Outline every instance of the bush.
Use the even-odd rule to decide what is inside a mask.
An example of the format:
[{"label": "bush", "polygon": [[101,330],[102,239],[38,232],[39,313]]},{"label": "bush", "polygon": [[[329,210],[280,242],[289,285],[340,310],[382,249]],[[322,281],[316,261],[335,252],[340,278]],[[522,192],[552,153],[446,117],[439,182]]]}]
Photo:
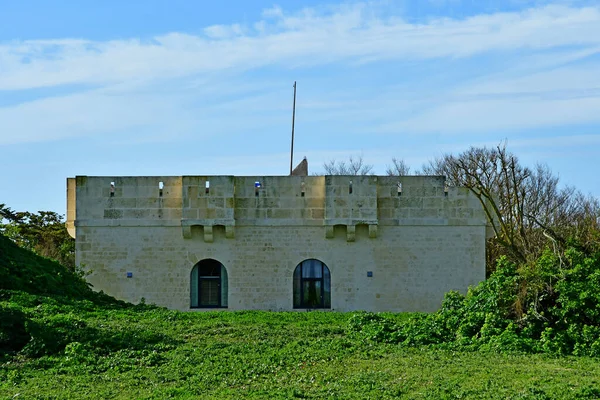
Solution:
[{"label": "bush", "polygon": [[31,338],[22,351],[23,354],[31,357],[38,357],[44,355],[56,354],[64,349],[66,345],[80,338],[85,331],[86,324],[83,320],[71,314],[58,314],[54,315],[45,315],[42,319],[26,321],[26,329]]},{"label": "bush", "polygon": [[79,299],[93,297],[94,293],[87,283],[80,274],[67,268],[53,260],[39,256],[28,250],[20,247],[4,236],[0,234],[0,289],[22,291],[33,294],[66,296]]},{"label": "bush", "polygon": [[0,303],[0,355],[11,353],[15,353],[21,350],[30,340],[30,336],[26,329],[26,324],[28,320],[23,312],[18,309]]},{"label": "bush", "polygon": [[353,335],[368,340],[409,345],[435,345],[459,348],[481,349],[502,352],[539,352],[593,356],[600,356],[600,254],[588,254],[571,246],[564,254],[559,255],[547,249],[535,263],[518,266],[504,258],[498,260],[496,271],[489,278],[467,292],[466,297],[457,292],[447,293],[439,311],[431,314],[417,314],[404,322],[396,324],[382,316],[370,313],[357,314],[350,320],[349,329]]}]

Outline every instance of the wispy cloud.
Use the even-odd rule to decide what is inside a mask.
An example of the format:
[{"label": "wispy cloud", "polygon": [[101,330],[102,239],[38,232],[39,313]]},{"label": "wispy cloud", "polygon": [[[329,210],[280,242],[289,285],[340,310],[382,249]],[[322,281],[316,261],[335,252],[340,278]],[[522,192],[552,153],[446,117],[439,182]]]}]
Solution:
[{"label": "wispy cloud", "polygon": [[[325,126],[327,122],[348,133],[359,133],[369,123],[369,133],[451,133],[486,132],[600,122],[600,81],[597,62],[576,63],[596,56],[600,50],[600,6],[562,4],[535,6],[518,11],[489,13],[462,18],[430,18],[416,23],[373,3],[355,3],[289,12],[277,6],[263,11],[262,19],[246,24],[215,25],[206,27],[200,35],[176,32],[145,38],[102,41],[67,39],[0,42],[0,95],[5,96],[31,89],[83,85],[69,95],[50,95],[29,101],[15,100],[13,104],[0,108],[1,144],[44,141],[81,136],[99,135],[130,141],[193,135],[197,138],[262,129],[288,121],[289,93],[281,90],[291,71],[312,71],[317,66],[335,68],[339,77],[354,69],[372,73],[367,69],[390,62],[422,65],[458,61],[480,70],[471,76],[449,71],[444,83],[431,85],[432,77],[417,75],[415,79],[387,68],[391,78],[374,90],[366,89],[370,82],[350,76],[352,87],[335,91],[326,80],[299,100],[304,125]],[[509,66],[506,70],[489,70],[482,57],[502,57]],[[274,67],[279,73],[268,82],[263,78],[243,79],[251,73]]]},{"label": "wispy cloud", "polygon": [[600,8],[553,5],[516,12],[502,12],[459,19],[438,18],[422,23],[410,23],[398,16],[382,16],[376,13],[364,3],[333,8],[323,14],[309,8],[295,14],[289,14],[278,8],[265,11],[265,19],[247,27],[237,24],[206,27],[202,36],[179,33],[171,33],[146,39],[115,40],[106,42],[64,39],[39,41],[8,42],[0,45],[0,90],[16,90],[37,87],[77,83],[112,83],[135,79],[164,79],[230,69],[244,70],[277,64],[290,66],[316,65],[351,59],[374,61],[400,59],[427,59],[445,57],[466,57],[493,51],[529,50],[557,48],[565,46],[600,46]]},{"label": "wispy cloud", "polygon": [[405,131],[416,133],[421,132],[438,132],[446,134],[524,131],[534,128],[584,124],[600,123],[600,73],[600,62],[589,62],[584,64],[567,66],[550,70],[522,75],[517,77],[497,75],[485,77],[474,82],[462,84],[459,88],[446,91],[414,115],[381,125],[377,131],[391,133]]}]

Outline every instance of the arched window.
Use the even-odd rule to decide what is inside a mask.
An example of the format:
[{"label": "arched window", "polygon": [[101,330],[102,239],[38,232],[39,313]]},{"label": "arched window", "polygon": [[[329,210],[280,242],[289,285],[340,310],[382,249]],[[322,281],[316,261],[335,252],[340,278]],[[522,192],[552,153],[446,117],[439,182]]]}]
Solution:
[{"label": "arched window", "polygon": [[218,261],[211,259],[206,259],[197,263],[193,268],[191,274],[191,286],[190,290],[191,298],[191,308],[223,308],[227,307],[228,291],[228,281],[227,272],[224,266]]},{"label": "arched window", "polygon": [[293,285],[293,304],[294,308],[331,308],[331,285],[330,272],[327,266],[321,261],[314,259],[309,259],[300,263],[296,268],[294,272]]}]

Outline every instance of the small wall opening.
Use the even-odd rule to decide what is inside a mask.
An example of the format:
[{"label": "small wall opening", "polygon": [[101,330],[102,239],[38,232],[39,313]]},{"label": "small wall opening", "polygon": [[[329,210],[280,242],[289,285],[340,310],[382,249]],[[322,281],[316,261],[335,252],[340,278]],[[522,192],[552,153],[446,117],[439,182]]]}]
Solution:
[{"label": "small wall opening", "polygon": [[301,197],[305,197],[305,182],[301,182]]},{"label": "small wall opening", "polygon": [[159,196],[162,197],[163,195],[164,184],[161,180],[158,185],[159,189]]},{"label": "small wall opening", "polygon": [[115,182],[113,181],[114,182],[110,182],[110,197],[114,197],[115,193]]},{"label": "small wall opening", "polygon": [[214,225],[213,228],[213,237],[216,242],[216,240],[225,239],[226,237],[226,229],[224,225]]},{"label": "small wall opening", "polygon": [[402,195],[402,184],[403,183],[399,182],[397,184],[397,195],[400,196]]},{"label": "small wall opening", "polygon": [[346,225],[343,225],[339,224],[334,226],[334,237],[333,235],[334,240],[346,241],[346,236],[347,230]]},{"label": "small wall opening", "polygon": [[349,182],[349,194],[352,194],[353,192],[353,183],[351,179]]},{"label": "small wall opening", "polygon": [[369,226],[366,224],[357,224],[355,228],[355,236],[356,238],[367,239],[369,238]]},{"label": "small wall opening", "polygon": [[192,225],[190,229],[191,229],[191,237],[194,238],[203,238],[204,236],[204,229],[203,225]]},{"label": "small wall opening", "polygon": [[208,194],[209,194],[210,190],[210,181],[207,180],[205,183],[205,193]]}]

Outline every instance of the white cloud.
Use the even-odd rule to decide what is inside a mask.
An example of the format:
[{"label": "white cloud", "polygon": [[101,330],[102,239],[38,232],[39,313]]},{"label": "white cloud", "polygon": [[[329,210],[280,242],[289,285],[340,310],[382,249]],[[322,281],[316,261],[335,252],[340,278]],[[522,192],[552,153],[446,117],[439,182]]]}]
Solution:
[{"label": "white cloud", "polygon": [[[403,83],[401,90],[395,90],[398,79],[374,91],[354,90],[355,81],[342,89],[318,89],[298,99],[300,124],[329,125],[356,135],[369,123],[371,132],[456,133],[488,132],[600,122],[600,77],[598,64],[572,64],[600,52],[600,7],[555,5],[532,8],[518,12],[500,12],[461,19],[435,18],[423,23],[410,23],[397,16],[383,16],[372,3],[358,3],[326,9],[305,9],[291,15],[277,6],[263,12],[263,19],[247,27],[237,24],[208,26],[200,36],[177,32],[143,40],[135,38],[102,42],[70,39],[7,42],[0,45],[0,92],[72,84],[91,85],[95,88],[67,95],[44,98],[0,108],[1,144],[41,141],[88,135],[111,135],[125,141],[160,140],[168,135],[184,135],[199,131],[196,136],[218,135],[243,130],[267,129],[275,125],[287,128],[291,91],[282,93],[281,78],[270,82],[244,81],[244,71],[255,68],[278,66],[281,70],[338,62],[340,73],[350,65],[388,60],[425,62],[442,58],[467,59],[472,56],[490,54],[512,57],[514,62],[508,71],[495,72],[439,86],[421,82]],[[131,132],[148,131],[148,137],[138,138]],[[129,138],[117,133],[129,132]]]},{"label": "white cloud", "polygon": [[472,83],[464,84],[458,88],[439,95],[435,101],[423,107],[417,115],[383,124],[377,131],[390,133],[403,132],[421,133],[426,132],[438,132],[446,134],[523,131],[536,128],[583,124],[600,124],[600,73],[600,64],[595,61],[582,64],[566,66],[549,70],[513,77],[510,71],[504,76],[487,76]]},{"label": "white cloud", "polygon": [[565,136],[546,137],[527,139],[521,139],[511,140],[508,144],[511,149],[531,148],[551,148],[562,149],[570,147],[596,147],[600,145],[600,133],[598,134],[589,134],[585,135],[577,134]]},{"label": "white cloud", "polygon": [[[489,80],[461,88],[457,95],[474,96],[509,95],[513,97],[521,95],[541,95],[545,98],[552,97],[559,93],[562,98],[568,97],[569,92],[577,96],[583,95],[600,95],[600,63],[587,63],[582,65],[571,65],[521,76]],[[596,49],[599,54],[600,49]]]},{"label": "white cloud", "polygon": [[283,11],[281,7],[276,5],[275,6],[263,10],[262,14],[263,18],[282,18],[283,16]]},{"label": "white cloud", "polygon": [[99,91],[93,91],[65,96],[47,98],[9,107],[0,108],[0,120],[2,124],[2,130],[0,134],[0,143],[4,145],[26,142],[34,142],[69,138],[102,133],[106,139],[110,139],[110,135],[133,130],[140,127],[154,125],[153,130],[165,125],[163,118],[170,110],[169,104],[163,96],[138,96],[131,94],[115,96]]},{"label": "white cloud", "polygon": [[425,111],[416,116],[394,123],[386,124],[379,129],[380,132],[398,133],[396,132],[423,133],[434,132],[446,134],[468,134],[490,132],[524,131],[534,128],[559,126],[573,124],[600,123],[600,93],[595,97],[572,99],[561,99],[543,100],[534,96],[518,99],[513,98],[464,101],[450,101]]},{"label": "white cloud", "polygon": [[136,79],[163,79],[229,69],[243,70],[270,65],[315,65],[351,59],[373,62],[379,60],[404,59],[413,60],[446,57],[466,57],[494,51],[549,49],[567,46],[600,46],[600,8],[553,5],[516,12],[480,15],[463,19],[436,18],[424,23],[410,23],[396,16],[381,17],[376,15],[367,3],[344,6],[325,14],[313,9],[305,9],[295,14],[286,14],[278,7],[264,11],[264,19],[247,28],[237,24],[206,27],[204,37],[173,32],[146,40],[135,39],[98,42],[66,39],[37,41],[14,41],[0,45],[0,90],[13,90],[69,84],[107,84]]},{"label": "white cloud", "polygon": [[242,26],[238,24],[231,25],[213,25],[204,29],[204,34],[210,38],[217,39],[229,39],[238,36],[243,35],[244,31]]}]

